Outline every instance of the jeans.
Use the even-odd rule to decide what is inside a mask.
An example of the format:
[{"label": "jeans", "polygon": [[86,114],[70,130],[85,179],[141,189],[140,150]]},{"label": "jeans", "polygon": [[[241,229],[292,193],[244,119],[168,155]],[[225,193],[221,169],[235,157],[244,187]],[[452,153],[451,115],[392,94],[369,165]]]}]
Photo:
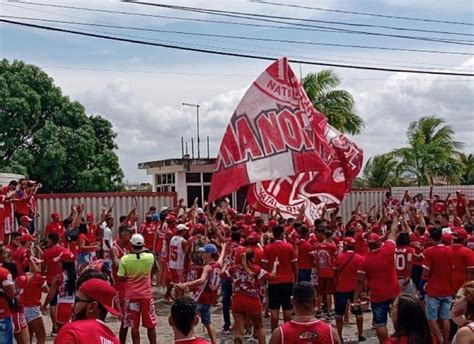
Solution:
[{"label": "jeans", "polygon": [[222,279],[221,282],[221,289],[223,317],[224,319],[224,329],[228,330],[231,326],[230,313],[231,304],[232,288],[232,283],[230,279]]},{"label": "jeans", "polygon": [[440,297],[431,297],[427,295],[425,299],[426,306],[425,307],[428,320],[438,320],[436,319],[449,320],[450,318],[450,310],[452,303],[452,296]]},{"label": "jeans", "polygon": [[11,317],[7,317],[3,318],[0,318],[0,344],[13,344],[13,325]]}]

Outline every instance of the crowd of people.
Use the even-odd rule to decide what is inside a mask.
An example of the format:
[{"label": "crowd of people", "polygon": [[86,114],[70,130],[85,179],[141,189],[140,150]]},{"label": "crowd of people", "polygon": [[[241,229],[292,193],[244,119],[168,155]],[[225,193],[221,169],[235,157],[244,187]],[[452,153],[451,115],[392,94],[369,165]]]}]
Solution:
[{"label": "crowd of people", "polygon": [[[199,207],[197,198],[190,208],[185,207],[182,199],[175,207],[150,208],[143,212],[144,222],[139,224],[140,212],[135,207],[118,219],[111,217],[112,207],[104,207],[98,216],[80,204],[73,205],[67,217],[55,212],[46,228],[34,228],[35,209],[34,196],[41,184],[21,179],[0,189],[0,235],[3,240],[0,250],[0,343],[12,343],[45,342],[47,333],[43,318],[49,314],[56,343],[126,343],[129,332],[133,343],[141,343],[140,326],[145,327],[149,343],[157,343],[156,326],[171,326],[176,343],[217,343],[217,332],[212,319],[212,309],[220,302],[222,306],[223,332],[233,336],[235,344],[247,340],[266,343],[264,317],[270,317],[271,343],[342,343],[347,331],[346,323],[355,316],[358,341],[365,341],[363,318],[371,311],[373,327],[380,343],[474,343],[474,237],[468,198],[460,190],[443,200],[431,192],[426,201],[422,194],[410,195],[407,191],[400,201],[387,192],[384,204],[374,205],[364,212],[360,201],[348,222],[344,222],[337,208],[324,208],[320,218],[311,224],[304,222],[304,208],[296,218],[284,219],[276,210],[264,219],[249,207],[240,214],[225,200]],[[155,305],[157,297],[170,304],[169,324],[157,324]],[[107,314],[120,318],[120,330],[115,334],[106,324]],[[196,337],[194,329],[201,321],[210,340]],[[394,332],[389,332],[389,315],[393,324]]]}]

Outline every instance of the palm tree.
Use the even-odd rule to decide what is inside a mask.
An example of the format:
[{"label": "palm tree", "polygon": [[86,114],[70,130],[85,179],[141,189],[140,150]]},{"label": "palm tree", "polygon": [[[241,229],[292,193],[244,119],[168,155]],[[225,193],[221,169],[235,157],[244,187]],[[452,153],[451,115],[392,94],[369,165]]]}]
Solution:
[{"label": "palm tree", "polygon": [[462,171],[462,166],[460,162],[457,158],[458,154],[458,149],[462,148],[464,144],[454,140],[454,131],[443,119],[432,116],[426,116],[417,121],[411,123],[407,131],[408,147],[397,149],[391,153],[400,160],[399,169],[402,174],[415,178],[418,185],[434,185],[434,177],[441,177],[452,183],[458,182]]},{"label": "palm tree", "polygon": [[363,120],[355,113],[354,106],[354,100],[351,94],[346,90],[334,89],[340,84],[340,80],[336,73],[331,70],[323,70],[317,73],[311,73],[305,76],[302,80],[302,84],[306,92],[314,107],[325,115],[328,119],[329,124],[341,132],[352,134],[359,134],[364,127]]},{"label": "palm tree", "polygon": [[472,154],[466,155],[465,153],[461,153],[459,156],[460,161],[462,165],[462,172],[461,176],[460,181],[462,185],[470,185],[474,184],[474,157]]},{"label": "palm tree", "polygon": [[390,154],[383,154],[371,157],[367,162],[363,170],[363,178],[367,186],[376,188],[379,187],[391,187],[397,185],[399,181],[397,173],[397,167],[398,163],[396,159]]}]

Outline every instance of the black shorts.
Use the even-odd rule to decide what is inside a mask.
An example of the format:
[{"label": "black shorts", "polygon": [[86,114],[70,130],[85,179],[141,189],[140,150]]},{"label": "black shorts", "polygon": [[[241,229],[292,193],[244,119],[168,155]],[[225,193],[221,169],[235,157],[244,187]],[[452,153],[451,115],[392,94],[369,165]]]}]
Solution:
[{"label": "black shorts", "polygon": [[279,310],[281,306],[284,311],[293,309],[291,302],[291,298],[293,291],[293,283],[283,283],[279,284],[268,284],[268,304],[270,310]]},{"label": "black shorts", "polygon": [[[57,306],[58,298],[58,293],[56,293],[53,297],[49,304],[49,306],[53,307],[56,306]],[[49,283],[47,284],[49,288],[51,288],[51,284]]]},{"label": "black shorts", "polygon": [[[334,295],[335,313],[337,316],[341,316],[342,317],[345,313],[346,307],[348,302],[353,303],[354,301],[354,291],[344,292],[340,292],[336,291]],[[362,311],[360,310],[356,310],[358,311],[352,312],[352,313],[357,316],[362,315]]]}]

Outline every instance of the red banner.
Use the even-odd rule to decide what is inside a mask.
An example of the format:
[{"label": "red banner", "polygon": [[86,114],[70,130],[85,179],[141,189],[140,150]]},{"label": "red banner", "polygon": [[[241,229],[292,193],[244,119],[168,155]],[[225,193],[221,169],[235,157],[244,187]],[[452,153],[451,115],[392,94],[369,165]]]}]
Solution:
[{"label": "red banner", "polygon": [[212,180],[209,201],[215,200],[231,193],[246,185],[298,175],[307,172],[315,172],[324,179],[330,175],[331,171],[330,165],[333,153],[326,135],[327,123],[326,117],[314,108],[290,67],[285,57],[270,65],[257,79],[248,90],[238,105],[226,129],[218,154]]}]

